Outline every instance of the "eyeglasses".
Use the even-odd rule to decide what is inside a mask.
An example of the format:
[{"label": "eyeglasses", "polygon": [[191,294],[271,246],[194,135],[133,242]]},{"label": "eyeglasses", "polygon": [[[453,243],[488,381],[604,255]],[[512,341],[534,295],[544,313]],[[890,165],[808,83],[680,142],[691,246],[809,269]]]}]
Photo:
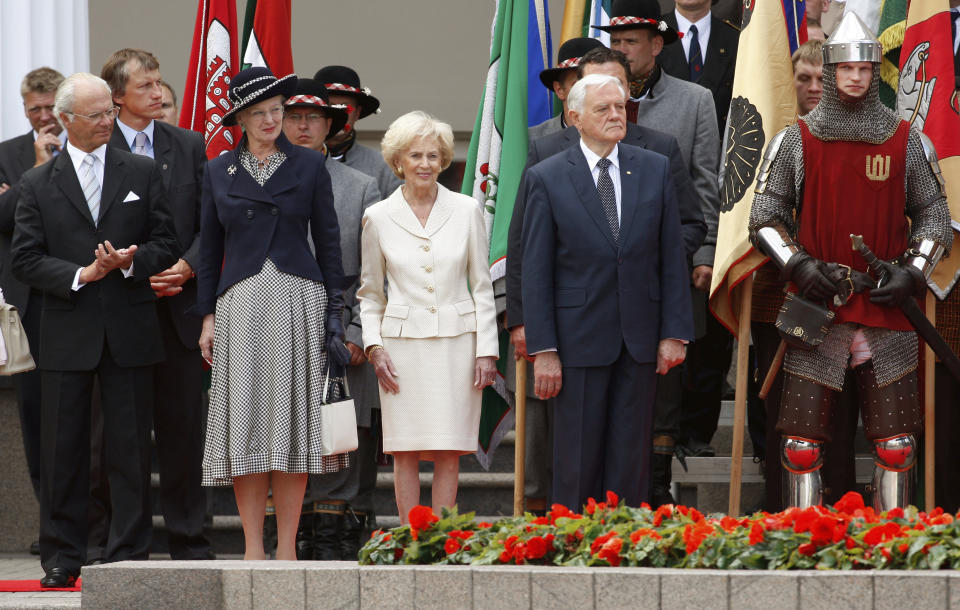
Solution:
[{"label": "eyeglasses", "polygon": [[279,119],[283,113],[283,106],[276,106],[268,111],[260,110],[251,111],[248,116],[254,121],[261,122],[265,119],[268,113],[273,119]]},{"label": "eyeglasses", "polygon": [[104,119],[112,121],[119,113],[119,108],[115,106],[110,109],[100,112],[85,115],[69,112],[63,113],[71,116],[83,118],[92,122],[99,122]]},{"label": "eyeglasses", "polygon": [[298,112],[285,112],[284,119],[288,119],[293,122],[298,123],[304,120],[311,124],[315,124],[327,118],[322,114],[313,112],[305,114]]},{"label": "eyeglasses", "polygon": [[39,114],[43,112],[48,112],[53,113],[55,109],[55,105],[46,105],[44,106],[32,106],[26,109],[27,113],[32,115]]}]

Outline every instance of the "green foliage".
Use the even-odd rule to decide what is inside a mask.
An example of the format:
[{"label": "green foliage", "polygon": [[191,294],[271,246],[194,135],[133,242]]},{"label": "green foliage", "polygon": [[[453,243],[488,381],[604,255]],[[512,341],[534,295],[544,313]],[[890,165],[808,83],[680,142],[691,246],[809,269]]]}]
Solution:
[{"label": "green foliage", "polygon": [[738,518],[717,514],[705,515],[684,506],[665,505],[654,511],[647,506],[628,507],[610,492],[605,503],[590,500],[582,515],[556,504],[546,517],[525,516],[504,518],[492,524],[475,522],[474,514],[444,509],[438,518],[428,507],[414,507],[409,516],[410,525],[375,532],[359,553],[361,565],[420,564],[484,565],[521,564],[569,566],[625,566],[728,569],[955,569],[960,567],[960,527],[954,517],[938,508],[928,514],[911,507],[878,515],[852,492],[832,507],[792,508],[773,514],[762,512]]}]

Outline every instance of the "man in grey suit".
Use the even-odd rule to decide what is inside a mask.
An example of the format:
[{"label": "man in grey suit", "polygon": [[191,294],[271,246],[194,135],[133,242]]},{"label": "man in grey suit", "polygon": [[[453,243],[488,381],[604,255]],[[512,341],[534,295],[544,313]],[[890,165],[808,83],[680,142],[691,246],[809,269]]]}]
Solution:
[{"label": "man in grey suit", "polygon": [[119,112],[109,143],[116,148],[154,159],[163,181],[177,236],[184,252],[173,266],[150,278],[152,288],[159,299],[157,306],[166,359],[153,367],[155,393],[153,419],[158,460],[160,509],[167,529],[168,551],[173,559],[213,559],[213,553],[204,532],[206,495],[201,486],[201,469],[204,415],[202,391],[202,366],[198,343],[201,329],[201,318],[188,312],[196,303],[196,283],[194,269],[199,263],[200,191],[206,160],[204,141],[198,133],[170,125],[160,120],[163,115],[161,78],[157,58],[147,51],[127,48],[115,51],[102,67],[101,76],[110,86]]},{"label": "man in grey suit", "polygon": [[[20,84],[25,114],[31,125],[30,132],[0,143],[0,284],[6,301],[18,307],[34,358],[39,360],[39,334],[41,293],[31,289],[13,276],[11,262],[11,240],[14,227],[14,215],[19,196],[19,180],[24,172],[45,163],[62,150],[66,140],[66,133],[57,121],[53,110],[56,89],[63,80],[63,75],[47,66],[30,71]],[[16,375],[14,381],[16,387],[22,437],[29,475],[36,497],[39,503],[42,483],[40,441],[40,372],[36,370]],[[31,553],[39,555],[39,542],[31,544]]]},{"label": "man in grey suit", "polygon": [[346,107],[347,113],[346,122],[340,130],[331,130],[326,142],[329,156],[376,179],[381,196],[385,198],[392,194],[402,183],[387,165],[380,152],[358,143],[355,128],[356,121],[372,114],[379,113],[380,101],[373,96],[368,88],[361,86],[359,77],[356,71],[346,66],[327,66],[317,71],[313,80],[322,85],[327,91],[330,105]]},{"label": "man in grey suit", "polygon": [[[679,38],[677,31],[661,19],[657,0],[613,0],[610,25],[593,27],[610,32],[611,48],[622,52],[627,56],[631,69],[630,98],[627,105],[628,119],[649,127],[662,130],[676,137],[690,177],[699,196],[708,230],[703,246],[693,255],[691,281],[698,292],[694,292],[695,338],[703,337],[707,325],[706,294],[710,287],[719,213],[718,171],[720,155],[720,144],[714,100],[709,90],[699,85],[670,76],[655,63],[665,44],[675,43]],[[654,419],[652,504],[672,503],[673,499],[669,492],[671,460],[679,433],[680,413],[685,373],[695,374],[689,367],[679,367],[659,381]]]},{"label": "man in grey suit", "polygon": [[[366,208],[382,199],[375,179],[328,156],[326,166],[330,174],[335,207],[340,225],[341,258],[345,277],[343,322],[345,327],[345,342],[352,355],[347,377],[357,414],[359,448],[349,455],[350,466],[333,474],[310,476],[308,498],[309,505],[302,510],[297,539],[298,559],[339,560],[356,560],[364,529],[374,521],[372,498],[376,482],[377,428],[379,424],[379,393],[376,376],[364,356],[359,308],[356,301],[356,292],[359,283],[361,219]],[[310,79],[299,79],[295,95],[287,100],[283,123],[284,133],[292,143],[326,153],[325,141],[328,134],[338,132],[348,119],[345,108],[330,105],[327,91],[322,84]]]}]

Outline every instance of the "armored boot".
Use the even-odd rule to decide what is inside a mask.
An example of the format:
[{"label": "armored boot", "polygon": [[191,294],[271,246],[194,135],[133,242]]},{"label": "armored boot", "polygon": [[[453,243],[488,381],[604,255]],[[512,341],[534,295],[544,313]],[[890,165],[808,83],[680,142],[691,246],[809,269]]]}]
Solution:
[{"label": "armored boot", "polygon": [[360,511],[355,511],[349,506],[344,510],[343,521],[340,542],[340,554],[343,561],[356,561],[358,557],[359,551],[363,543],[363,535],[367,519],[367,513]]},{"label": "armored boot", "polygon": [[781,442],[781,454],[782,464],[786,471],[786,489],[785,506],[791,506],[805,508],[816,505],[821,505],[823,496],[820,469],[823,463],[823,443],[794,436],[785,436]]},{"label": "armored boot", "polygon": [[312,560],[314,557],[314,524],[315,516],[313,502],[309,502],[304,504],[302,508],[295,542],[296,548],[296,555],[298,560]]},{"label": "armored boot", "polygon": [[675,500],[672,495],[670,490],[672,479],[672,462],[674,451],[674,438],[664,435],[657,435],[653,441],[652,470],[650,498],[651,504],[654,508],[664,504],[676,504]]},{"label": "armored boot", "polygon": [[341,554],[340,543],[342,536],[344,512],[344,502],[336,503],[332,501],[324,503],[319,502],[315,503],[313,546],[314,559],[322,561],[337,561],[343,559]]},{"label": "armored boot", "polygon": [[873,504],[875,511],[882,512],[897,507],[903,508],[909,505],[912,499],[914,488],[914,466],[916,462],[916,442],[912,434],[906,434],[875,441],[873,451],[875,464],[872,485],[874,493]]}]

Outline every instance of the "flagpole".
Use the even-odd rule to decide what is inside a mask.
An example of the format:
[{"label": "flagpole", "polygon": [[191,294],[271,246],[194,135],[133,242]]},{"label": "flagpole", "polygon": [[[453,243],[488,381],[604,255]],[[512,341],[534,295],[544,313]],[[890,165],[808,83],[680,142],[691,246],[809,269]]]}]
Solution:
[{"label": "flagpole", "polygon": [[514,493],[514,516],[521,516],[524,512],[525,449],[525,421],[527,374],[527,362],[526,358],[520,358],[516,363],[516,380],[515,401],[516,405],[515,418],[515,470]]},{"label": "flagpole", "polygon": [[[925,508],[927,512],[932,511],[935,506],[935,377],[935,356],[929,345],[925,343],[924,378],[924,463],[925,486],[924,493]],[[926,300],[925,309],[928,320],[935,325],[936,299],[933,292],[929,290],[926,293]]]},{"label": "flagpole", "polygon": [[737,349],[737,368],[735,392],[735,405],[733,427],[733,442],[731,456],[730,481],[728,515],[739,516],[742,474],[742,465],[749,362],[748,358],[749,352],[750,329],[753,282],[753,275],[749,274],[741,285],[740,309],[738,318]]}]

